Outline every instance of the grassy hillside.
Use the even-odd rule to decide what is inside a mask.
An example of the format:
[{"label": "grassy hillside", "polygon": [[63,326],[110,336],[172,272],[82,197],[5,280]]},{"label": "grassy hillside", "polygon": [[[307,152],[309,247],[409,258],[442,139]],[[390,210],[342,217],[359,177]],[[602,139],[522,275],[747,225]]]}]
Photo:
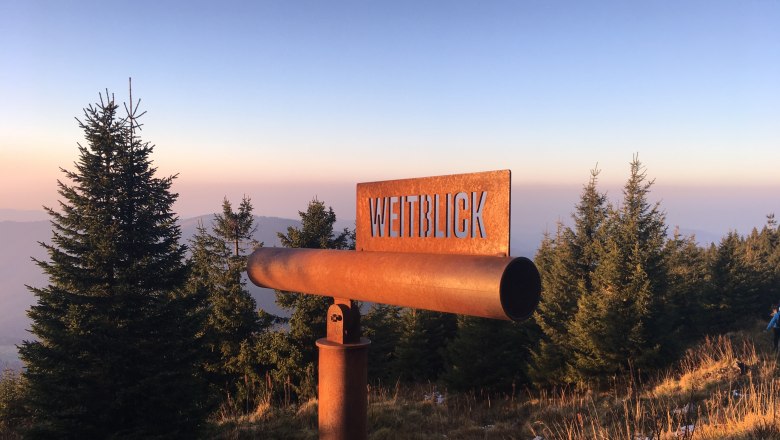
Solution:
[{"label": "grassy hillside", "polygon": [[[626,439],[630,440],[671,439],[730,439],[737,440],[780,439],[780,387],[777,358],[771,351],[769,334],[762,331],[762,325],[758,322],[753,330],[706,339],[687,352],[670,370],[651,378],[639,379],[642,373],[610,378],[599,386],[592,384],[545,390],[516,389],[512,394],[491,397],[482,393],[452,394],[431,384],[414,387],[370,386],[369,439],[583,439]],[[281,408],[262,404],[251,416],[235,417],[223,413],[213,421],[211,436],[224,439],[317,439],[316,400],[300,405]]]}]

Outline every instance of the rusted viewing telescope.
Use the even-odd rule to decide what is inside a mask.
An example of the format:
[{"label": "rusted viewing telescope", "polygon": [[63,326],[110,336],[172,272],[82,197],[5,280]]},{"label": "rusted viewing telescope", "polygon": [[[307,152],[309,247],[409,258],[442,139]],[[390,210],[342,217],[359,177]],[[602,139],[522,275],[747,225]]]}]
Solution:
[{"label": "rusted viewing telescope", "polygon": [[428,254],[390,252],[368,252],[304,249],[260,248],[251,255],[248,265],[249,279],[258,286],[303,293],[335,297],[488,318],[519,321],[528,318],[535,309],[540,297],[541,281],[535,265],[525,257],[514,258],[473,255]]},{"label": "rusted viewing telescope", "polygon": [[319,351],[318,404],[319,436],[321,440],[363,440],[367,438],[367,354],[370,341],[360,336],[360,312],[352,300],[357,300],[488,318],[518,321],[529,318],[540,300],[541,282],[539,272],[529,258],[509,258],[510,170],[357,184],[356,251],[276,248],[259,248],[250,256],[247,269],[250,280],[258,286],[286,291],[335,297],[327,312],[327,336],[317,341]]}]

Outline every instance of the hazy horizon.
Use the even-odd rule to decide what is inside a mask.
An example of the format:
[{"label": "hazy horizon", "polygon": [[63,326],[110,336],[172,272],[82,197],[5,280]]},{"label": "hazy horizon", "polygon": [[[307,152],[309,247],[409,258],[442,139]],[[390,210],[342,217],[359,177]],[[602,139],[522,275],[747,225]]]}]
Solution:
[{"label": "hazy horizon", "polygon": [[[780,212],[780,185],[744,186],[667,185],[657,180],[650,191],[649,200],[654,203],[658,201],[665,214],[670,231],[678,226],[686,230],[699,231],[721,236],[732,230],[747,234],[754,226],[759,228],[765,224],[766,215]],[[297,219],[299,211],[305,210],[309,201],[316,197],[333,208],[341,222],[355,223],[355,183],[314,182],[234,185],[226,184],[181,184],[180,179],[174,182],[173,191],[180,193],[173,210],[180,218],[185,219],[218,212],[225,197],[236,203],[245,195],[251,198],[257,216]],[[580,184],[512,184],[512,211],[513,235],[522,236],[525,241],[532,236],[540,236],[546,230],[552,231],[559,220],[568,225],[586,179]],[[47,219],[40,205],[28,204],[20,206],[0,205],[0,220]],[[622,185],[599,184],[599,189],[606,193],[611,203],[619,203],[622,196]],[[53,186],[48,193],[46,206],[57,207],[57,196]],[[648,178],[652,180],[652,169],[647,169]],[[13,216],[3,210],[16,210]],[[413,176],[403,175],[399,179]],[[24,210],[29,214],[18,214]]]}]

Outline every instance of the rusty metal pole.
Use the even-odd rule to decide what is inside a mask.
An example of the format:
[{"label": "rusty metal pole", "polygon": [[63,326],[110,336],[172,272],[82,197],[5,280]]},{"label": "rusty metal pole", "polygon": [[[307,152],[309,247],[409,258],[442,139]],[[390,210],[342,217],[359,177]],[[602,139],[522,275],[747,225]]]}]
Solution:
[{"label": "rusty metal pole", "polygon": [[327,313],[327,337],[318,340],[316,344],[319,351],[318,404],[319,440],[367,440],[367,369],[369,340],[360,336],[359,310],[352,301],[337,298]]}]

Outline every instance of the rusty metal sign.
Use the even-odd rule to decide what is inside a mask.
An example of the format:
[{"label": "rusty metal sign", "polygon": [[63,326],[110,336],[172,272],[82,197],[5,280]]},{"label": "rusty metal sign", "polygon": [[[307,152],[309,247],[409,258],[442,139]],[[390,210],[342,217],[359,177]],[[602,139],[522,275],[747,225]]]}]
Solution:
[{"label": "rusty metal sign", "polygon": [[247,271],[250,280],[258,286],[317,295],[334,296],[334,304],[327,310],[327,338],[319,339],[318,418],[320,440],[365,440],[367,436],[367,359],[370,340],[361,337],[359,308],[353,300],[367,301],[489,318],[518,320],[527,319],[539,303],[541,288],[540,274],[530,259],[509,257],[511,171],[501,170],[487,172],[357,184],[356,251],[311,249],[259,248],[249,257]]},{"label": "rusty metal sign", "polygon": [[357,184],[356,219],[356,250],[361,251],[375,251],[509,256],[511,176],[510,169],[486,172],[362,183]]}]

